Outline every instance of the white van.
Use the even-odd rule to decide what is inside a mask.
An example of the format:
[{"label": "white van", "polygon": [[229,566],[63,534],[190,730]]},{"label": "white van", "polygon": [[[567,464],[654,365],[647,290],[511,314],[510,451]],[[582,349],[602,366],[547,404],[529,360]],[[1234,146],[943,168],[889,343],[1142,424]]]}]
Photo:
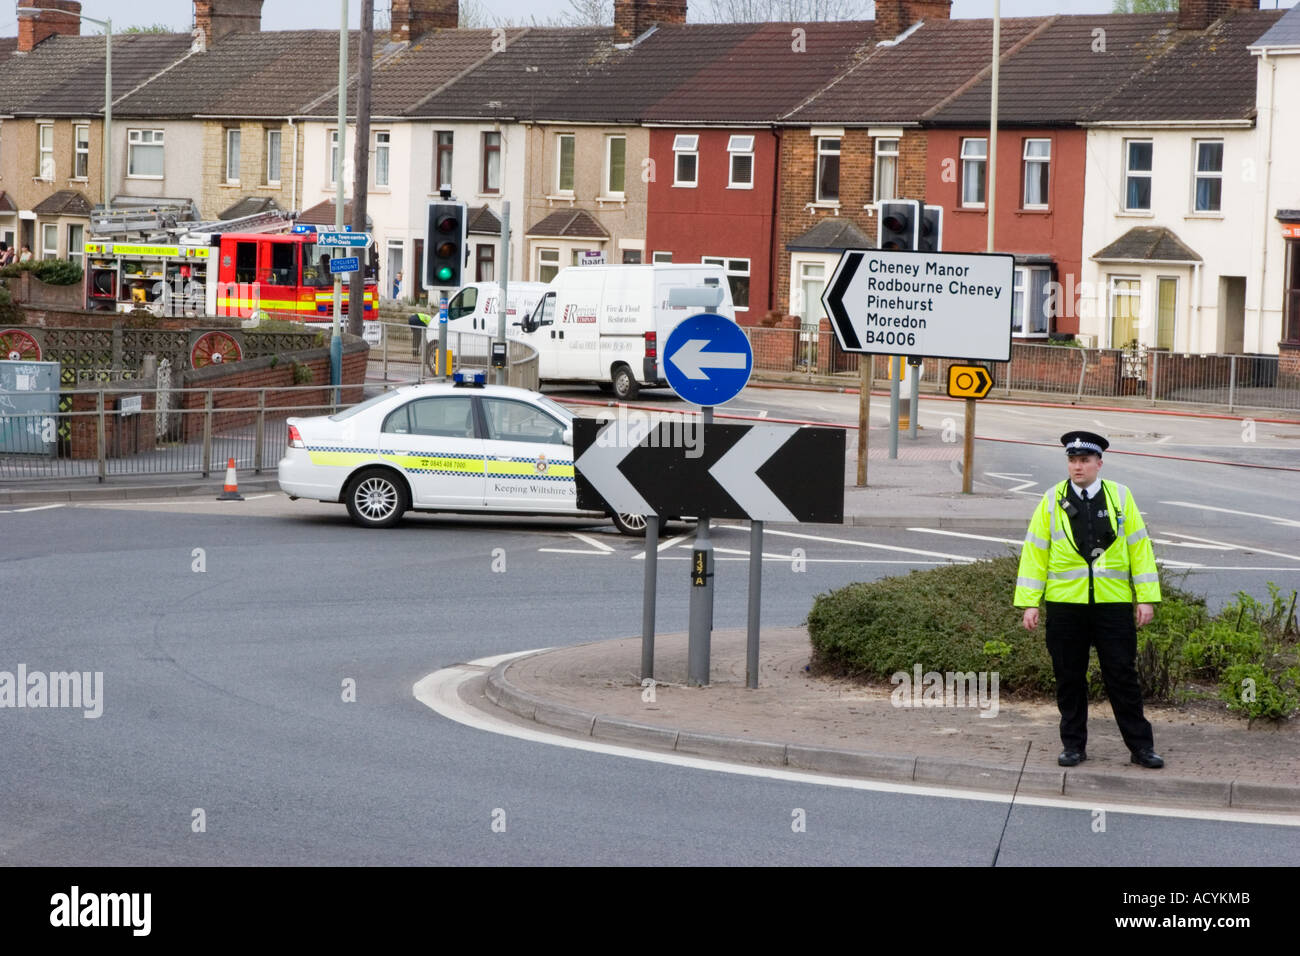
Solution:
[{"label": "white van", "polygon": [[560,270],[529,317],[512,336],[533,346],[539,352],[539,376],[542,382],[591,382],[623,399],[634,398],[640,387],[666,386],[659,350],[678,323],[703,310],[692,307],[669,307],[668,301],[670,289],[716,286],[724,292],[717,313],[735,321],[734,307],[723,267],[702,264],[580,265]]},{"label": "white van", "polygon": [[[500,301],[500,285],[495,282],[480,282],[464,286],[448,300],[448,332],[474,332],[495,336],[498,328],[498,313]],[[547,283],[513,281],[508,284],[506,318],[508,338],[519,338],[519,326],[525,316],[530,315],[543,295],[550,287]],[[426,329],[426,341],[436,341],[439,333],[435,305],[434,310],[435,318]]]}]

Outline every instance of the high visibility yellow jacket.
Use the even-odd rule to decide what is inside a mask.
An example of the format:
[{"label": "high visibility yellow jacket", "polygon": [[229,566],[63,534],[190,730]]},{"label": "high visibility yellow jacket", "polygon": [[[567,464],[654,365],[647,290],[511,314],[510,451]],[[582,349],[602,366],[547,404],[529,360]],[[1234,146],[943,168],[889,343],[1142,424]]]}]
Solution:
[{"label": "high visibility yellow jacket", "polygon": [[1068,482],[1064,481],[1047,492],[1034,513],[1022,549],[1013,604],[1018,607],[1037,607],[1041,600],[1087,604],[1091,588],[1093,603],[1133,603],[1135,587],[1137,603],[1155,603],[1161,600],[1159,581],[1151,542],[1131,492],[1123,485],[1103,479],[1102,487],[1107,503],[1108,518],[1115,533],[1115,541],[1090,565],[1076,549],[1069,517],[1061,507]]}]

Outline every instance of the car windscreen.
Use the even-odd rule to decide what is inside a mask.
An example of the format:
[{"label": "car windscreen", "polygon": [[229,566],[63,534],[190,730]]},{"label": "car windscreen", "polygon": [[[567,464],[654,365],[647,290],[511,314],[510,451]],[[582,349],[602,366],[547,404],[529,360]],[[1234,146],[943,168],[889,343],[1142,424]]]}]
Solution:
[{"label": "car windscreen", "polygon": [[569,409],[544,396],[538,395],[535,402],[541,407],[561,418],[565,424],[571,424],[573,419],[577,416]]}]

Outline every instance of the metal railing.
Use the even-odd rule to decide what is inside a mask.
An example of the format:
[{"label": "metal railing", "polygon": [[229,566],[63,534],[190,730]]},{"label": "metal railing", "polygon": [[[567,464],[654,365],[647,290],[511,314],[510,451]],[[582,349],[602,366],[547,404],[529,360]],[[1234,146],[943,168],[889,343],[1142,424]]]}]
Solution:
[{"label": "metal railing", "polygon": [[[415,365],[417,381],[437,380],[436,341],[425,343],[426,327],[381,320],[374,324],[379,327],[378,339],[372,334],[368,339],[373,351],[378,350],[384,379],[388,379],[390,366],[408,371]],[[452,355],[452,370],[470,369],[485,370],[490,369],[491,344],[496,338],[488,333],[448,332],[448,347]],[[535,390],[539,387],[538,352],[524,342],[507,339],[507,385]]]},{"label": "metal railing", "polygon": [[[1151,348],[1105,349],[1014,343],[1010,362],[985,363],[994,379],[994,391],[1007,395],[1017,392],[1057,394],[1075,399],[1129,397],[1157,403],[1220,405],[1227,409],[1254,408],[1300,410],[1300,380],[1283,372],[1277,356],[1175,353]],[[846,373],[846,378],[858,379],[858,354],[842,352],[832,332],[747,327],[756,370],[827,375]],[[953,359],[926,359],[922,365],[920,383],[929,390],[945,390],[949,366],[965,362]],[[888,356],[872,355],[874,378],[888,378]]]}]

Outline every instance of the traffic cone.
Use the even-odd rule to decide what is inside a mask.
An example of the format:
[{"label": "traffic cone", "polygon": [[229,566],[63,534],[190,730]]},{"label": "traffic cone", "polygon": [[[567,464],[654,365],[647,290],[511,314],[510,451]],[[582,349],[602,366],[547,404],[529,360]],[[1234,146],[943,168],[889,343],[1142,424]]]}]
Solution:
[{"label": "traffic cone", "polygon": [[225,482],[223,492],[218,496],[216,500],[244,500],[243,496],[238,493],[235,461],[232,457],[228,459]]}]

